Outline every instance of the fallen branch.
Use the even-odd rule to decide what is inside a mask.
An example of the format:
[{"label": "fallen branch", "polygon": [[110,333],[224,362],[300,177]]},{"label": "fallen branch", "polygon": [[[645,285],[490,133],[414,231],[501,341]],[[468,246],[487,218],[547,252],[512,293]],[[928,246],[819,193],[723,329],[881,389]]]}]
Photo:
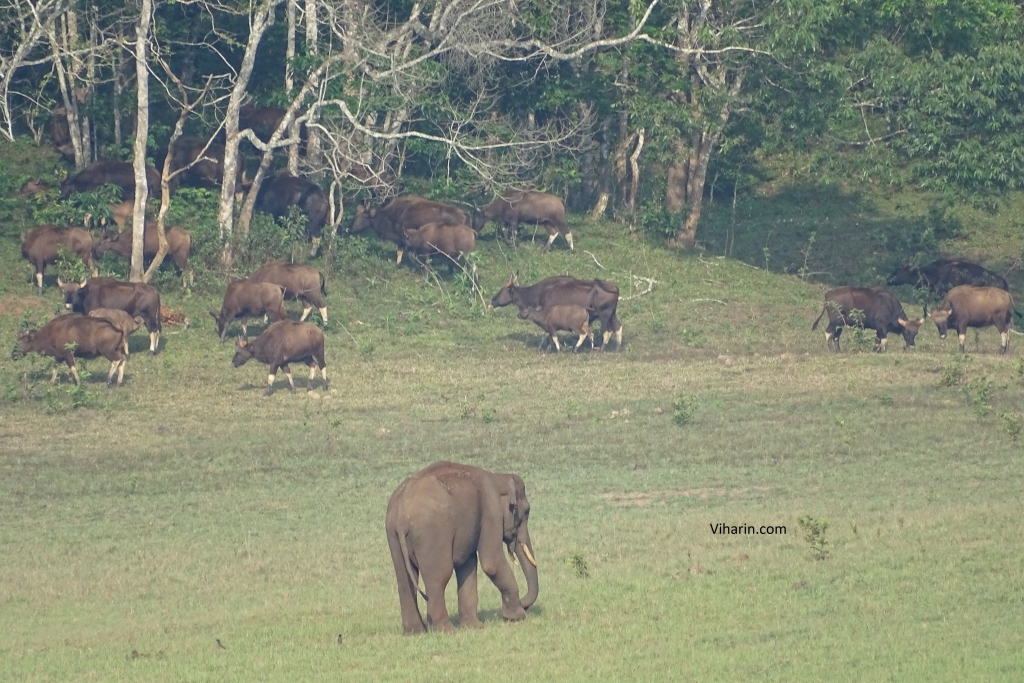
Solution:
[{"label": "fallen branch", "polygon": [[585,250],[582,252],[590,256],[594,261],[596,265],[602,269],[606,268],[601,264],[593,253]]},{"label": "fallen branch", "polygon": [[648,287],[644,290],[627,297],[619,299],[621,301],[625,301],[641,297],[652,292],[655,285],[660,283],[656,280],[652,278],[637,276],[632,276],[634,288],[638,290],[642,283],[646,283]]},{"label": "fallen branch", "polygon": [[726,302],[717,299],[703,298],[694,299],[690,300],[691,303],[698,302],[713,302],[718,303],[723,305],[727,305]]}]

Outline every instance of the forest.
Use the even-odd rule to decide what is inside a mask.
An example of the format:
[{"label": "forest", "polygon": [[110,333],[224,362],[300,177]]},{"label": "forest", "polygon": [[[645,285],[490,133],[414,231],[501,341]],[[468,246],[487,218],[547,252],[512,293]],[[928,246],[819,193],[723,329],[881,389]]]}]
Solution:
[{"label": "forest", "polygon": [[[939,222],[946,207],[963,202],[993,211],[1024,178],[1024,60],[1021,5],[1003,0],[806,0],[764,1],[701,0],[437,1],[290,0],[84,3],[71,0],[2,0],[0,10],[0,128],[9,140],[24,134],[46,144],[58,126],[62,154],[77,171],[100,157],[133,161],[139,174],[146,158],[159,164],[181,136],[225,146],[216,220],[224,265],[230,266],[233,244],[247,235],[260,183],[279,167],[312,179],[331,194],[333,225],[355,201],[379,201],[403,191],[479,204],[508,187],[533,187],[565,197],[569,211],[611,218],[685,248],[694,246],[706,199],[749,193],[766,177],[766,164],[797,158],[793,171],[822,184],[867,181],[879,187],[928,192]],[[253,191],[236,207],[235,179],[243,174]],[[254,123],[252,111],[276,113]]]}]

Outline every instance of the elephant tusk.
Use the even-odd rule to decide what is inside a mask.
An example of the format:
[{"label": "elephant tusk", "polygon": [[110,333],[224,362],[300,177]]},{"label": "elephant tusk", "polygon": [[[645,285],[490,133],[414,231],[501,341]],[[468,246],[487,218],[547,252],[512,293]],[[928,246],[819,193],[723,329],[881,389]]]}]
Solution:
[{"label": "elephant tusk", "polygon": [[527,558],[531,563],[535,567],[537,567],[537,563],[530,550],[529,547],[521,543],[521,546]]}]

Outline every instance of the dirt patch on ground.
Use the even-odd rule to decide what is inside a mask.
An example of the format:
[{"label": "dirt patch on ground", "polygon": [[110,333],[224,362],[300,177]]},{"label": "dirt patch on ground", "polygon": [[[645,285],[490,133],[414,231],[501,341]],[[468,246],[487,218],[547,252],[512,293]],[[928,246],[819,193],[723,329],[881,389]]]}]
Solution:
[{"label": "dirt patch on ground", "polygon": [[718,498],[734,498],[739,497],[749,492],[762,492],[770,489],[766,486],[753,486],[733,488],[718,487],[696,488],[685,488],[670,490],[621,493],[607,493],[600,496],[608,504],[618,507],[627,507],[632,506],[643,507],[681,497],[691,497],[706,500],[713,497]]},{"label": "dirt patch on ground", "polygon": [[20,316],[28,310],[35,309],[46,308],[45,302],[39,299],[31,297],[13,296],[8,296],[0,297],[0,315]]}]

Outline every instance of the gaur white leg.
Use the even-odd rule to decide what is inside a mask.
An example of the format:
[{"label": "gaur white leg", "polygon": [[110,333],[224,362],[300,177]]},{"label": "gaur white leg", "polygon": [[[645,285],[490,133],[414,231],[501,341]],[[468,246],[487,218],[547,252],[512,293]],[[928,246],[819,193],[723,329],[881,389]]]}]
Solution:
[{"label": "gaur white leg", "polygon": [[50,384],[50,386],[55,385],[57,378],[58,370],[58,366],[54,365],[51,377]]},{"label": "gaur white leg", "polygon": [[567,242],[571,252],[574,252],[574,246],[571,231],[564,234],[564,236]]},{"label": "gaur white leg", "polygon": [[[241,324],[243,335],[242,334],[243,338],[247,340],[247,319],[242,319]],[[265,324],[266,322],[266,315],[265,317]]]},{"label": "gaur white leg", "polygon": [[265,395],[268,396],[273,393],[273,385],[276,378],[276,372],[271,372],[268,376],[268,383],[265,391]]},{"label": "gaur white leg", "polygon": [[834,351],[833,344],[833,337],[832,333],[826,330],[825,332],[825,336],[827,347],[829,351]]},{"label": "gaur white leg", "polygon": [[123,358],[119,368],[118,374],[118,378],[117,382],[119,385],[123,383],[123,379],[126,363],[126,362]]},{"label": "gaur white leg", "polygon": [[300,322],[305,321],[308,316],[312,310],[312,306],[304,307],[304,308],[303,312],[300,318]]},{"label": "gaur white leg", "polygon": [[398,250],[397,248],[396,264],[400,266],[403,256],[404,250],[400,248]]},{"label": "gaur white leg", "polygon": [[36,272],[35,277],[38,287],[41,291],[43,288],[43,272]]},{"label": "gaur white leg", "polygon": [[80,378],[75,365],[71,365],[70,367],[72,375],[74,379],[76,386],[81,384]]},{"label": "gaur white leg", "polygon": [[322,319],[325,324],[328,322],[327,311],[326,307],[321,307],[318,309]]},{"label": "gaur white leg", "polygon": [[94,264],[92,268],[91,275],[93,277],[98,277],[98,269]]},{"label": "gaur white leg", "polygon": [[309,365],[309,377],[307,385],[307,392],[311,392],[313,389],[313,384],[315,377],[317,366],[315,362]]},{"label": "gaur white leg", "polygon": [[965,352],[965,343],[966,335],[964,334],[960,334],[958,335],[959,343],[959,347],[961,352]]},{"label": "gaur white leg", "polygon": [[883,353],[886,351],[887,343],[887,337],[885,337],[880,340],[880,348]]},{"label": "gaur white leg", "polygon": [[327,368],[323,367],[319,370],[321,370],[321,374],[325,389],[327,389],[329,385],[326,369]]},{"label": "gaur white leg", "polygon": [[612,335],[611,331],[607,329],[604,329],[602,334],[603,338],[603,342],[602,351],[607,346]]},{"label": "gaur white leg", "polygon": [[295,389],[294,381],[292,375],[290,371],[290,368],[287,364],[280,367],[285,373],[289,383],[290,391],[294,393]]},{"label": "gaur white leg", "polygon": [[108,373],[108,384],[112,384],[115,373],[119,367],[123,363],[123,359],[119,361],[118,360],[112,361],[110,369]]},{"label": "gaur white leg", "polygon": [[1000,335],[1001,345],[1001,349],[1000,353],[1003,354],[1007,353],[1008,349],[1009,331],[1005,332],[1001,332]]},{"label": "gaur white leg", "polygon": [[550,234],[547,242],[542,251],[547,252],[550,248],[558,233],[554,232],[553,234]]},{"label": "gaur white leg", "polygon": [[619,329],[615,332],[616,340],[616,345],[619,350],[621,348],[622,340],[622,326],[620,325]]},{"label": "gaur white leg", "polygon": [[584,342],[589,336],[589,332],[584,331],[580,335],[578,340],[574,348],[574,352],[578,351]]},{"label": "gaur white leg", "polygon": [[151,354],[155,354],[158,348],[160,332],[150,332],[150,341],[151,339],[150,352]]},{"label": "gaur white leg", "polygon": [[129,353],[128,336],[125,336],[123,339],[122,347],[125,355],[127,356],[130,355]]},{"label": "gaur white leg", "polygon": [[556,352],[560,352],[560,347],[557,335],[557,333],[552,333],[550,337],[555,347],[556,351]]}]

